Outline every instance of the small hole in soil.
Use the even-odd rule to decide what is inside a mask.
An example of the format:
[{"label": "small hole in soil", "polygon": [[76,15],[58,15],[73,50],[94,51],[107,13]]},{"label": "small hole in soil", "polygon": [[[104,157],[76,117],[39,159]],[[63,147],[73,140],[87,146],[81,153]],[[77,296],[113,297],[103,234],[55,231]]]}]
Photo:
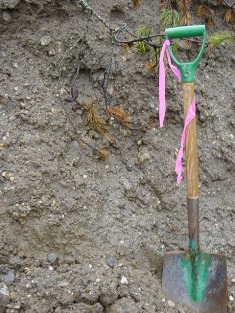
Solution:
[{"label": "small hole in soil", "polygon": [[124,20],[125,18],[125,14],[122,10],[118,9],[113,9],[110,14],[111,16],[111,20],[115,20],[119,19],[120,20]]}]

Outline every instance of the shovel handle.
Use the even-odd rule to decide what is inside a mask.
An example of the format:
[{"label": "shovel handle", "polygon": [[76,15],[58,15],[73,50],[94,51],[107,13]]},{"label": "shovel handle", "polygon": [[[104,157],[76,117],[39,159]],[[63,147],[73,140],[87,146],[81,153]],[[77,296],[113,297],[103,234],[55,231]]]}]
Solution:
[{"label": "shovel handle", "polygon": [[[187,127],[185,148],[186,152],[186,170],[187,192],[187,197],[190,199],[195,199],[199,198],[198,185],[198,164],[197,151],[196,128],[196,118],[195,116]],[[190,106],[194,98],[194,83],[182,83],[183,93],[183,99],[184,117],[186,118]]]},{"label": "shovel handle", "polygon": [[200,50],[197,57],[196,58],[193,62],[189,62],[183,63],[178,61],[178,60],[174,54],[171,47],[169,46],[168,45],[168,50],[170,54],[173,61],[180,71],[181,75],[181,78],[183,83],[188,82],[194,82],[195,77],[195,73],[197,66],[201,59],[204,51],[206,40],[206,32],[205,25],[194,25],[192,26],[186,26],[173,28],[169,28],[165,30],[166,35],[166,39],[177,38],[185,38],[198,36],[203,37],[203,38]]},{"label": "shovel handle", "polygon": [[[191,250],[196,254],[199,250],[199,205],[198,170],[197,143],[196,134],[196,116],[190,123],[187,128],[186,135],[186,142],[185,146],[186,154],[186,171],[187,193],[187,206],[188,220],[189,242],[189,246]],[[194,90],[194,83],[182,83],[183,93],[183,99],[184,117],[186,118],[190,106],[194,98],[195,91]]]}]

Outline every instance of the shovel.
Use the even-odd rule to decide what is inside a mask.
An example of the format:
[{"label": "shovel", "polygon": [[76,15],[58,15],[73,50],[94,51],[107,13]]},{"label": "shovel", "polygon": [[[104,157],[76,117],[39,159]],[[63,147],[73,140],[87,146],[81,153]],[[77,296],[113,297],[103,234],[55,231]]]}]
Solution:
[{"label": "shovel", "polygon": [[[196,117],[190,123],[187,128],[185,148],[186,152],[186,165],[187,199],[188,229],[189,241],[189,249],[186,251],[176,251],[166,252],[164,256],[162,286],[165,296],[179,303],[182,303],[197,312],[204,313],[225,313],[227,304],[227,280],[226,259],[224,255],[207,253],[200,250],[199,241],[199,204],[198,181],[198,164],[197,153],[196,130]],[[197,25],[195,26],[189,26],[166,29],[166,39],[196,37],[203,37],[202,45],[199,53],[197,57],[193,62],[187,63],[182,63],[177,60],[170,46],[168,47],[172,60],[178,68],[181,74],[183,91],[183,101],[184,113],[185,119],[188,113],[188,110],[194,98],[194,79],[196,67],[201,59],[204,50],[206,39],[205,25]]]}]

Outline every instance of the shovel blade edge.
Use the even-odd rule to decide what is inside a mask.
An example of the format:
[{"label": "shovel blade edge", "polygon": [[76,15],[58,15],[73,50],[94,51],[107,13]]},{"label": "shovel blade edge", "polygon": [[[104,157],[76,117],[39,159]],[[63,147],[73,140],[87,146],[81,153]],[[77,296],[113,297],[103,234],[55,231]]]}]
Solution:
[{"label": "shovel blade edge", "polygon": [[164,257],[162,283],[163,291],[166,297],[173,300],[177,303],[182,303],[199,313],[225,313],[227,306],[227,268],[225,256],[220,254],[211,254],[200,252],[198,260],[192,260],[187,252],[177,252],[165,252]]}]

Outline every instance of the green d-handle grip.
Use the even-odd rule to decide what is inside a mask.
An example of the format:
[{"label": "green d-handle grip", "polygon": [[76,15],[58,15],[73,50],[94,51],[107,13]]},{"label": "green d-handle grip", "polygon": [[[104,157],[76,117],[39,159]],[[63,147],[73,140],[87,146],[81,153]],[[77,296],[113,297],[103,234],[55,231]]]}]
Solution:
[{"label": "green d-handle grip", "polygon": [[169,28],[165,30],[166,38],[167,39],[183,38],[196,37],[202,36],[203,38],[202,44],[198,55],[196,59],[192,62],[186,63],[182,63],[178,61],[173,52],[170,46],[168,46],[168,50],[170,54],[173,61],[180,71],[181,76],[182,80],[183,83],[188,82],[194,82],[195,78],[195,74],[196,68],[202,57],[204,51],[206,40],[206,32],[205,25],[195,25],[191,26],[185,26],[181,27]]}]

